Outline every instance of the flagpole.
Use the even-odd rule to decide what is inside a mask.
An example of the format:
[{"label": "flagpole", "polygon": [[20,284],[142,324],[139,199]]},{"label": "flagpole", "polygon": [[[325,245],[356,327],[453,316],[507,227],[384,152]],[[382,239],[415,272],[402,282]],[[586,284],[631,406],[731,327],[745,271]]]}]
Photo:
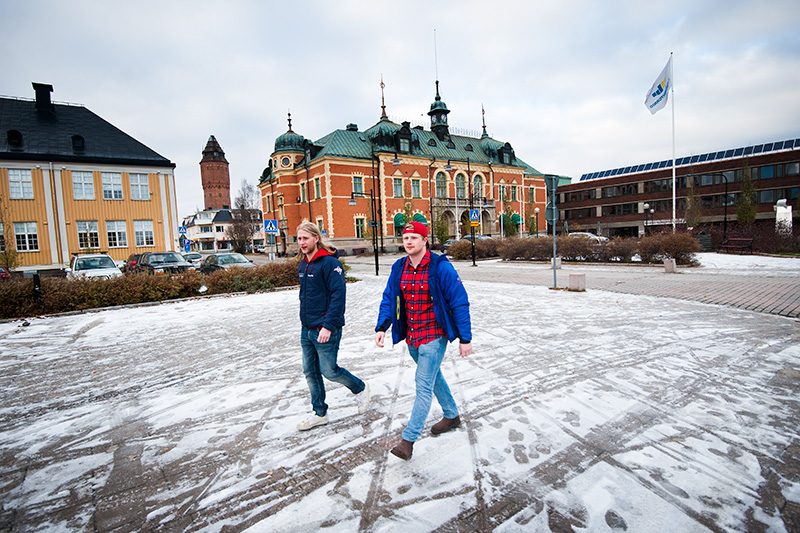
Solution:
[{"label": "flagpole", "polygon": [[676,229],[676,170],[675,147],[675,113],[674,106],[675,102],[674,91],[674,69],[673,54],[671,51],[670,64],[671,62],[670,75],[670,89],[672,93],[672,157],[672,230],[674,235]]}]

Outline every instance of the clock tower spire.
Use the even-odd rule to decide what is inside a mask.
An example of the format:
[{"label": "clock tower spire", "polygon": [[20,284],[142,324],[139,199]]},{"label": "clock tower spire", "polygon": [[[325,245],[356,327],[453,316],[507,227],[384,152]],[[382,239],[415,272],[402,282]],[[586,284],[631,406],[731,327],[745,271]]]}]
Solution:
[{"label": "clock tower spire", "polygon": [[428,114],[431,118],[431,131],[436,134],[440,141],[444,141],[449,136],[448,117],[449,111],[445,103],[443,102],[439,93],[439,81],[436,79],[436,93],[435,100],[431,105],[430,110]]}]

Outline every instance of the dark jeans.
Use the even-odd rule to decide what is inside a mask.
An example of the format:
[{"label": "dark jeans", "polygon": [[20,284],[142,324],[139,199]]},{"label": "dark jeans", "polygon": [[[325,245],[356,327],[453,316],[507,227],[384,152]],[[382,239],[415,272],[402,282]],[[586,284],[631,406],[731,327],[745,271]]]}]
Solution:
[{"label": "dark jeans", "polygon": [[325,343],[318,342],[319,329],[310,329],[302,326],[301,337],[301,345],[303,353],[303,369],[310,391],[313,410],[319,416],[326,416],[328,406],[325,402],[325,390],[323,376],[329,380],[342,384],[355,394],[362,392],[365,387],[364,382],[337,364],[338,350],[341,337],[341,329],[332,330],[329,341]]}]

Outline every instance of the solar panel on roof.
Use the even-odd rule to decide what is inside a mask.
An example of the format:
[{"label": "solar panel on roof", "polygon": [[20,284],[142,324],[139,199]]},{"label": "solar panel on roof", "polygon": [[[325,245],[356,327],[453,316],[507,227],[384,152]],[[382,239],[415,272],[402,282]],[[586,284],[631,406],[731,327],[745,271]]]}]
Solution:
[{"label": "solar panel on roof", "polygon": [[703,154],[699,156],[699,162],[704,162],[708,159],[708,155],[710,154]]},{"label": "solar panel on roof", "polygon": [[762,152],[763,150],[764,145],[755,145],[753,148],[753,153],[757,154]]},{"label": "solar panel on roof", "polygon": [[744,148],[744,155],[749,155],[753,153],[753,146],[749,146],[749,147]]},{"label": "solar panel on roof", "polygon": [[768,152],[773,150],[773,143],[768,143],[764,145],[764,152]]},{"label": "solar panel on roof", "polygon": [[718,151],[716,155],[716,159],[722,159],[724,156],[725,158],[725,151]]},{"label": "solar panel on roof", "polygon": [[785,144],[781,141],[779,142],[774,143],[773,150],[779,150],[783,149],[783,144]]},{"label": "solar panel on roof", "polygon": [[734,152],[734,157],[738,157],[744,154],[744,148],[736,148]]},{"label": "solar panel on roof", "polygon": [[649,163],[645,165],[645,171],[650,170],[652,167],[653,163]]}]

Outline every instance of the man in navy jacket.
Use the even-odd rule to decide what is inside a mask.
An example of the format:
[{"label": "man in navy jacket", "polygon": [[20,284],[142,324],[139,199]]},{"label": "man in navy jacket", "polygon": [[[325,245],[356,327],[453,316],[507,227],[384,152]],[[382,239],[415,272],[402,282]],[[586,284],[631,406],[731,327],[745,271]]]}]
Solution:
[{"label": "man in navy jacket", "polygon": [[419,437],[430,410],[433,395],[443,409],[443,419],[432,426],[432,434],[444,433],[460,425],[459,413],[454,399],[440,368],[448,341],[459,339],[460,356],[465,357],[471,353],[471,325],[468,296],[455,269],[445,256],[431,253],[427,248],[427,226],[417,222],[411,222],[403,229],[403,245],[408,256],[400,259],[394,263],[380,306],[374,342],[383,348],[386,330],[391,326],[393,345],[405,339],[411,356],[417,365],[415,376],[416,394],[412,412],[399,444],[390,451],[403,460],[411,459],[413,444]]},{"label": "man in navy jacket", "polygon": [[340,383],[356,395],[359,414],[366,412],[369,404],[369,385],[337,364],[338,351],[344,319],[346,296],[346,284],[343,267],[338,258],[338,252],[323,242],[319,228],[313,223],[305,222],[297,228],[297,238],[302,258],[298,266],[300,289],[301,346],[303,353],[303,368],[311,395],[313,412],[297,426],[297,430],[304,431],[328,422],[323,376],[332,381]]}]

